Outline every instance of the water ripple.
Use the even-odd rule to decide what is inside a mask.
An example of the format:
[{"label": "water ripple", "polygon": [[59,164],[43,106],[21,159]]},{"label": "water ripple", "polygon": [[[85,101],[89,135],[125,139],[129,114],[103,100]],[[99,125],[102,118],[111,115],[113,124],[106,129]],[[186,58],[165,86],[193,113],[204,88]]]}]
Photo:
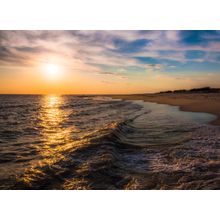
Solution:
[{"label": "water ripple", "polygon": [[177,107],[149,103],[114,100],[105,97],[75,96],[0,96],[0,165],[0,188],[5,189],[219,189],[220,184],[220,127],[205,125],[207,121],[212,120],[213,116],[201,113],[192,113],[180,112]]}]

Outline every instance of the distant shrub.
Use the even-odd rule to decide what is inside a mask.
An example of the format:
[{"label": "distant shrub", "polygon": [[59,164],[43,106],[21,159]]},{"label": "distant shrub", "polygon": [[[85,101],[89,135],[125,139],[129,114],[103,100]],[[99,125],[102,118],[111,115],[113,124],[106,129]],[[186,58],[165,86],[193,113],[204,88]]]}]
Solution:
[{"label": "distant shrub", "polygon": [[197,93],[201,92],[208,93],[216,93],[220,92],[220,88],[213,88],[207,87],[204,87],[200,88],[194,88],[189,90],[185,90],[185,89],[170,91],[172,90],[164,91],[159,92],[159,94],[175,93]]}]

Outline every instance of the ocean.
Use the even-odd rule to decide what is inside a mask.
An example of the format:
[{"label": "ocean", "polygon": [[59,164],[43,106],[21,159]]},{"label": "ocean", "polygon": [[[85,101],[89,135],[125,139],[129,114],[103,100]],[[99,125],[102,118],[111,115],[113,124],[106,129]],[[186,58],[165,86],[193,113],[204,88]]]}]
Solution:
[{"label": "ocean", "polygon": [[220,130],[219,126],[212,126],[207,123],[215,119],[214,115],[204,113],[182,112],[178,107],[140,101],[127,101],[114,99],[104,96],[83,96],[65,95],[61,96],[51,95],[0,95],[0,189],[220,189]]}]

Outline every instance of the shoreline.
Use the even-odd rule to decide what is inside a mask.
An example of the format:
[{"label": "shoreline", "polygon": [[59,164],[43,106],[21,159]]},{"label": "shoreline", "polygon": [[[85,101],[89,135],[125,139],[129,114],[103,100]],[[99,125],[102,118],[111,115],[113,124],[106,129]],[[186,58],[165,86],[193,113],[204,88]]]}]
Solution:
[{"label": "shoreline", "polygon": [[110,97],[119,99],[128,100],[141,100],[147,102],[152,102],[160,104],[166,104],[174,106],[179,106],[179,110],[183,111],[196,112],[210,113],[211,114],[216,115],[217,118],[213,121],[210,122],[210,124],[215,125],[220,125],[220,93],[184,93],[186,94],[180,93],[182,94],[146,94],[124,95],[110,95]]}]

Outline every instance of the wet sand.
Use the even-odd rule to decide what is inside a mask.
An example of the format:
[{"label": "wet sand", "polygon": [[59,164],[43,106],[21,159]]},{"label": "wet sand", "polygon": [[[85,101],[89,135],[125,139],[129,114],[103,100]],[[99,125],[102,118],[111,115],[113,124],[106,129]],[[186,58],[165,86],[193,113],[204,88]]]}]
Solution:
[{"label": "wet sand", "polygon": [[204,112],[213,114],[217,116],[217,119],[211,122],[211,124],[216,125],[220,125],[220,93],[178,93],[169,93],[165,94],[145,94],[123,95],[113,95],[110,97],[114,98],[128,100],[141,100],[149,102],[153,102],[161,104],[167,104],[177,106],[179,106],[182,111],[200,112]]}]

